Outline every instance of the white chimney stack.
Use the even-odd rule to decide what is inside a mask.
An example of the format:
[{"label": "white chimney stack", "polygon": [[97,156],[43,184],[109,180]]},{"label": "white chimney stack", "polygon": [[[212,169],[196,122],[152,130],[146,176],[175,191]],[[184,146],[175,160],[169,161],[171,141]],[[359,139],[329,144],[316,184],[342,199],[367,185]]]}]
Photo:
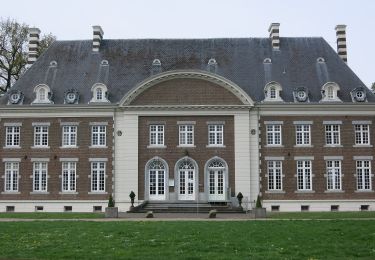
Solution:
[{"label": "white chimney stack", "polygon": [[37,60],[38,56],[39,40],[41,31],[37,28],[29,28],[28,33],[28,62],[26,62],[30,65],[31,65]]},{"label": "white chimney stack", "polygon": [[268,30],[270,34],[270,37],[273,50],[279,50],[280,46],[279,30],[280,24],[281,23],[272,23],[269,28]]},{"label": "white chimney stack", "polygon": [[104,33],[101,27],[102,26],[93,26],[93,52],[99,52],[101,41],[103,38]]},{"label": "white chimney stack", "polygon": [[346,63],[347,63],[347,53],[346,34],[346,25],[337,25],[335,28],[336,32],[337,44],[337,52],[341,59]]}]

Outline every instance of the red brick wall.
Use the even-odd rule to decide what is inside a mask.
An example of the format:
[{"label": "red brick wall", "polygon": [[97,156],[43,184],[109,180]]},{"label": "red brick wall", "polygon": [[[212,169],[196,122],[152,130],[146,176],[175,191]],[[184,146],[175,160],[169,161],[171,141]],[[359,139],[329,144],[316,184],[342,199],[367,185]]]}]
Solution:
[{"label": "red brick wall", "polygon": [[[0,126],[0,147],[1,151],[0,158],[0,175],[4,175],[4,164],[1,158],[21,158],[20,169],[19,190],[21,194],[10,195],[8,194],[0,194],[0,200],[16,199],[29,200],[64,200],[68,199],[91,200],[97,200],[108,199],[108,195],[104,194],[99,195],[95,194],[88,194],[91,190],[91,179],[88,177],[91,173],[91,164],[88,158],[109,158],[106,167],[106,175],[108,175],[106,182],[106,192],[112,193],[112,157],[113,135],[113,118],[105,118],[38,118],[16,119],[2,119]],[[79,158],[77,165],[76,172],[79,177],[76,182],[78,195],[61,195],[61,181],[60,177],[62,169],[62,163],[59,158]],[[30,158],[49,158],[48,169],[48,174],[50,177],[48,180],[48,195],[30,194],[32,191],[33,179],[29,177],[33,175],[33,163]],[[4,124],[5,122],[13,123],[18,122],[22,122],[21,133],[21,149],[2,149],[5,145],[5,136],[6,132]],[[79,122],[78,128],[78,148],[60,148],[62,140],[62,128],[59,122]],[[91,129],[90,122],[108,122],[106,141],[108,148],[88,148],[91,144]],[[49,122],[49,149],[40,149],[32,148],[34,141],[34,129],[32,125],[33,122]],[[4,179],[0,177],[0,190],[4,192]]]},{"label": "red brick wall", "polygon": [[[263,199],[275,200],[323,199],[375,199],[375,193],[371,192],[361,193],[356,191],[356,166],[352,156],[375,156],[374,148],[354,148],[354,127],[351,121],[364,120],[375,122],[374,117],[346,116],[305,116],[301,117],[293,116],[268,116],[261,118],[261,175],[262,179],[261,184],[261,190],[263,195]],[[296,166],[295,156],[314,156],[312,163],[312,174],[316,174],[312,179],[312,187],[315,192],[306,194],[294,193],[297,189]],[[286,194],[274,194],[266,193],[268,187],[267,168],[266,156],[284,156],[283,166],[283,189]],[[344,156],[341,166],[342,174],[342,189],[346,192],[340,193],[329,193],[325,192],[327,188],[327,179],[323,176],[326,172],[326,162],[323,156]],[[311,138],[312,148],[295,148],[295,126],[292,121],[313,121],[311,128]],[[282,143],[284,147],[278,148],[265,147],[266,143],[266,127],[263,121],[283,121],[282,130]],[[322,121],[343,121],[340,128],[341,142],[342,147],[324,147],[325,143],[325,127]],[[373,125],[370,125],[370,143],[374,146],[375,138],[374,140],[375,133]],[[374,161],[372,161],[372,172],[375,168]],[[373,176],[372,181],[372,187],[374,187],[375,181]]]}]

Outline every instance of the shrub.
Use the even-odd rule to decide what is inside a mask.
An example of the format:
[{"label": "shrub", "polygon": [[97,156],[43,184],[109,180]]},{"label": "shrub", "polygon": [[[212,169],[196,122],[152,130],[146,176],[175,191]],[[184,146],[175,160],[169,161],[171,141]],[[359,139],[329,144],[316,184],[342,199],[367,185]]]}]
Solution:
[{"label": "shrub", "polygon": [[262,203],[259,195],[258,195],[256,203],[256,208],[262,208]]},{"label": "shrub", "polygon": [[216,218],[217,211],[215,208],[214,210],[210,210],[208,216],[210,218]]},{"label": "shrub", "polygon": [[112,195],[109,196],[108,207],[114,207],[115,205],[115,201],[113,199]]}]

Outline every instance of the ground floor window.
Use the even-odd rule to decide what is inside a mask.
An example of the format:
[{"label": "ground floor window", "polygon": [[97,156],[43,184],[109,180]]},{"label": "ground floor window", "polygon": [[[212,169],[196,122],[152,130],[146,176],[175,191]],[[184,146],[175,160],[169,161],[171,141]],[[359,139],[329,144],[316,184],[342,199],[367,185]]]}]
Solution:
[{"label": "ground floor window", "polygon": [[76,189],[76,162],[63,162],[62,165],[62,191],[68,192],[77,190]]},{"label": "ground floor window", "polygon": [[341,161],[339,160],[329,160],[325,163],[327,164],[327,189],[330,190],[341,190]]},{"label": "ground floor window", "polygon": [[47,181],[48,167],[48,163],[46,162],[34,162],[33,166],[34,170],[33,177],[33,190],[37,192],[46,192],[47,190]]},{"label": "ground floor window", "polygon": [[152,200],[163,200],[165,199],[166,189],[166,164],[163,160],[159,159],[152,159],[148,164],[147,170],[148,178],[148,187],[149,199]]},{"label": "ground floor window", "polygon": [[370,161],[368,160],[357,160],[356,163],[357,183],[357,189],[360,190],[370,190],[372,189],[371,184],[371,170]]},{"label": "ground floor window", "polygon": [[104,162],[92,162],[91,165],[91,188],[92,192],[104,192],[105,190],[105,181],[106,163]]},{"label": "ground floor window", "polygon": [[301,161],[297,161],[297,186],[298,190],[312,190],[312,186],[311,175],[311,161],[307,160],[306,161],[302,160]]},{"label": "ground floor window", "polygon": [[227,170],[227,166],[225,162],[221,159],[219,158],[214,158],[208,162],[207,168],[208,186],[208,200],[211,201],[222,201],[226,200],[226,194],[227,182],[226,178]]},{"label": "ground floor window", "polygon": [[271,190],[282,190],[282,162],[280,161],[269,161],[267,162],[268,168],[268,189]]},{"label": "ground floor window", "polygon": [[17,192],[18,190],[18,185],[19,167],[19,163],[17,162],[5,162],[5,192]]}]

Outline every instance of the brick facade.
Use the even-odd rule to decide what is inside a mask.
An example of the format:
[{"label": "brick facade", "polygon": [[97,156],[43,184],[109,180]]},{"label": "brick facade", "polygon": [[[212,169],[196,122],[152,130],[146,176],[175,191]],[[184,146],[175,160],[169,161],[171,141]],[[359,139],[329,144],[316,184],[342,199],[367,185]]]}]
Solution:
[{"label": "brick facade", "polygon": [[[375,193],[370,191],[368,192],[358,192],[356,186],[357,181],[355,176],[356,170],[356,163],[352,156],[374,156],[375,154],[373,147],[375,141],[374,137],[375,133],[373,125],[370,124],[370,147],[352,147],[355,143],[355,135],[353,121],[359,121],[363,120],[375,122],[373,117],[355,116],[270,116],[263,116],[260,121],[261,131],[261,190],[264,200],[304,200],[308,199],[321,200],[352,199],[375,199]],[[297,193],[297,173],[295,156],[313,156],[312,167],[312,187],[313,193]],[[283,176],[283,190],[286,193],[269,193],[268,188],[267,165],[266,156],[284,156],[284,161],[282,162]],[[327,179],[324,175],[326,174],[326,162],[323,156],[344,156],[341,163],[342,181],[342,188],[343,192],[327,192]],[[311,128],[311,141],[312,147],[305,148],[299,147],[295,147],[296,141],[296,133],[293,121],[313,121]],[[325,127],[322,121],[343,121],[340,127],[341,147],[325,147]],[[282,121],[282,143],[283,147],[267,147],[266,142],[267,136],[265,121]],[[374,185],[374,178],[372,178],[372,188]],[[374,161],[372,161],[372,169],[374,169]]]},{"label": "brick facade", "polygon": [[[20,194],[0,194],[0,200],[101,200],[108,199],[108,194],[112,192],[112,160],[113,132],[113,119],[109,117],[103,118],[30,118],[2,119],[0,127],[0,146],[2,149],[0,159],[7,158],[20,158],[19,169],[19,189]],[[30,158],[48,158],[48,178],[47,194],[30,194],[33,189],[33,180],[31,177],[33,174],[33,163]],[[106,175],[107,175],[105,187],[106,194],[88,194],[91,190],[91,164],[88,158],[106,158]],[[76,172],[77,176],[76,187],[77,194],[61,194],[62,186],[62,180],[60,176],[62,173],[62,165],[61,158],[78,158]],[[106,137],[107,148],[90,148],[91,142],[91,129],[90,122],[107,122]],[[61,148],[62,142],[62,122],[72,122],[79,123],[77,126],[77,148]],[[32,123],[38,123],[41,122],[50,123],[48,136],[49,148],[32,148],[34,141],[34,129]],[[6,131],[4,123],[22,123],[20,140],[21,148],[5,148]],[[0,169],[1,176],[4,176],[4,163],[0,162]],[[4,178],[0,178],[0,186],[2,193],[4,190]]]},{"label": "brick facade", "polygon": [[[139,141],[138,145],[139,149],[138,164],[138,188],[139,199],[144,199],[145,195],[145,165],[151,159],[156,156],[160,157],[168,163],[169,171],[169,178],[174,180],[174,169],[177,161],[187,155],[196,161],[198,165],[199,175],[200,192],[204,192],[204,171],[206,162],[215,156],[222,158],[228,165],[229,179],[229,186],[231,189],[232,197],[235,192],[235,174],[234,151],[234,116],[162,116],[153,117],[139,117]],[[224,143],[225,147],[206,147],[208,143],[208,127],[207,122],[218,121],[225,122],[224,129]],[[179,121],[194,121],[194,141],[195,147],[190,148],[178,147],[179,143],[179,129],[177,123]],[[165,126],[165,142],[166,148],[148,148],[149,142],[149,124],[154,122],[162,122]],[[174,188],[170,187],[169,192],[173,192]]]}]

